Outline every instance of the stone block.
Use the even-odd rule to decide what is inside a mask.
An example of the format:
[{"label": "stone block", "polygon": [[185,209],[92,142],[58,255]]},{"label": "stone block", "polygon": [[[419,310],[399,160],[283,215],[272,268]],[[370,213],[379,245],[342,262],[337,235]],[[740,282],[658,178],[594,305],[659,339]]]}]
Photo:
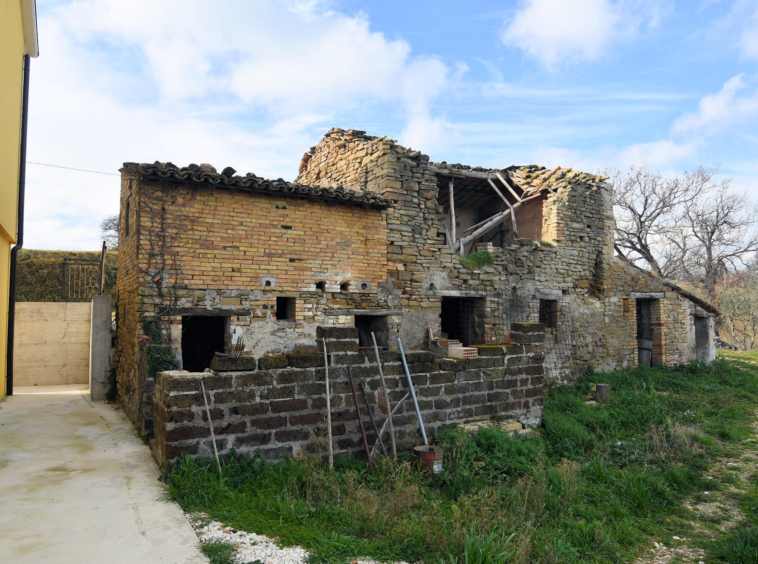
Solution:
[{"label": "stone block", "polygon": [[272,413],[278,413],[301,411],[308,408],[308,401],[305,399],[287,399],[283,400],[274,400],[270,402]]},{"label": "stone block", "polygon": [[327,345],[329,340],[357,340],[359,337],[357,328],[352,326],[318,326],[316,332],[317,340],[327,339]]},{"label": "stone block", "polygon": [[234,375],[234,385],[239,388],[258,387],[269,386],[273,384],[273,376],[268,372],[253,372],[255,373],[239,374]]},{"label": "stone block", "polygon": [[290,367],[297,368],[311,368],[323,366],[324,362],[324,359],[322,355],[298,354],[291,355],[287,355]]},{"label": "stone block", "polygon": [[544,324],[538,323],[514,322],[511,325],[512,332],[525,333],[544,333],[545,329]]},{"label": "stone block", "polygon": [[229,357],[214,357],[211,361],[211,369],[218,372],[252,371],[257,370],[257,359],[250,357],[241,357],[237,358]]},{"label": "stone block", "polygon": [[261,357],[258,361],[259,366],[261,370],[266,370],[279,369],[288,367],[288,357],[283,355],[277,356],[269,356]]}]

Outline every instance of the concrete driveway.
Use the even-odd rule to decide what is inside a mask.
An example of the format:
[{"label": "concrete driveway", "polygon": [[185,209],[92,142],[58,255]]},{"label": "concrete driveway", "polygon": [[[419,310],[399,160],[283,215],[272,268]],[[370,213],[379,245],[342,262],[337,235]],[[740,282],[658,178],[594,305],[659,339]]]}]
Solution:
[{"label": "concrete driveway", "polygon": [[7,563],[162,563],[208,563],[207,558],[201,554],[196,535],[178,505],[164,500],[157,465],[123,413],[108,405],[91,403],[86,394],[86,386],[56,386],[50,387],[16,388],[14,395],[0,402],[0,562]]}]

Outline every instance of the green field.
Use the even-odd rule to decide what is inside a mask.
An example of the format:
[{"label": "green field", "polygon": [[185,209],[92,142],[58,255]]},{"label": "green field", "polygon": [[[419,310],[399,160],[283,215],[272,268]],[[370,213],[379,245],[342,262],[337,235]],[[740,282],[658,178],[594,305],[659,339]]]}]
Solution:
[{"label": "green field", "polygon": [[[451,429],[438,433],[434,440],[445,448],[445,472],[429,480],[414,470],[405,452],[395,466],[380,461],[373,477],[359,458],[340,459],[331,473],[320,459],[305,457],[274,465],[252,456],[226,459],[221,480],[211,460],[183,458],[168,467],[164,475],[168,494],[186,510],[207,512],[212,518],[239,529],[277,537],[283,545],[299,544],[310,550],[312,562],[345,562],[360,556],[385,561],[432,562],[623,563],[649,551],[653,541],[672,546],[676,534],[692,549],[705,549],[709,561],[742,564],[758,562],[758,445],[755,426],[758,407],[758,366],[736,358],[717,361],[710,366],[695,363],[670,369],[659,367],[603,374],[590,372],[578,384],[551,388],[539,434],[528,439],[485,428],[474,436]],[[588,404],[594,383],[611,383],[611,400],[606,404]]]}]

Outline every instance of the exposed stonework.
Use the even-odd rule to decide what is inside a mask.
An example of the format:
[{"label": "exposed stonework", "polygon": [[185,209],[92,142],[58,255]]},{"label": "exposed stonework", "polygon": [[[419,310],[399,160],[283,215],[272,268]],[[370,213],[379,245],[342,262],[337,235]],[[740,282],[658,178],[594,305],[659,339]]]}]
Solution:
[{"label": "exposed stonework", "polygon": [[[152,424],[154,380],[140,363],[141,320],[160,319],[163,337],[185,367],[192,365],[197,328],[207,324],[209,348],[203,361],[207,367],[213,352],[228,353],[234,343],[243,343],[243,355],[258,358],[318,350],[318,326],[358,326],[363,346],[372,330],[382,337],[381,345],[393,348],[399,335],[408,349],[429,348],[428,332],[460,338],[465,344],[500,345],[508,341],[513,322],[542,320],[541,315],[556,316],[546,334],[545,368],[551,378],[569,378],[590,365],[602,371],[637,365],[640,349],[655,362],[671,363],[712,358],[714,308],[614,256],[612,190],[602,177],[561,168],[549,170],[534,165],[492,169],[429,162],[429,157],[382,137],[371,137],[360,131],[333,129],[303,157],[296,184],[236,175],[231,168],[219,174],[209,166],[181,169],[169,164],[139,165],[127,163],[122,171],[122,251],[119,257],[119,390],[128,415],[147,430]],[[470,269],[460,263],[456,250],[465,255],[477,249],[490,251],[492,264]]]},{"label": "exposed stonework", "polygon": [[[204,381],[219,452],[223,454],[234,448],[240,453],[251,454],[259,448],[268,458],[276,460],[306,452],[323,452],[326,414],[324,356],[316,354],[262,357],[257,364],[251,359],[217,359],[214,363],[219,372],[201,374],[178,371],[159,373],[155,397],[155,443],[159,460],[169,460],[182,453],[212,456],[210,432],[201,392],[200,379]],[[510,418],[532,425],[540,423],[542,412],[542,369],[544,329],[540,324],[521,324],[514,327],[514,340],[523,344],[480,347],[480,358],[471,360],[435,359],[431,352],[412,352],[406,356],[427,433],[472,420],[491,418]],[[386,412],[384,405],[374,355],[359,352],[357,331],[353,328],[327,328],[318,328],[318,337],[326,339],[330,361],[330,381],[334,447],[338,455],[362,451],[362,440],[347,376],[347,366],[351,367],[353,377],[365,385],[373,412],[380,426],[384,421]],[[381,353],[386,383],[393,406],[407,394],[409,388],[401,364],[394,352]],[[416,444],[418,425],[413,405],[409,398],[393,418],[397,441]],[[360,399],[363,420],[369,422],[365,406]],[[375,434],[368,428],[370,444],[375,442]]]}]

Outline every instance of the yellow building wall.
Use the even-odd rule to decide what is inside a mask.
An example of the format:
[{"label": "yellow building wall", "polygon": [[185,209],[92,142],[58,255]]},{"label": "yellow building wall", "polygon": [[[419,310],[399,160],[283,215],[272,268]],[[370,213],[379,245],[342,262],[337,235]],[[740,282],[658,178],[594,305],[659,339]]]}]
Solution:
[{"label": "yellow building wall", "polygon": [[0,398],[6,394],[6,354],[8,319],[8,296],[10,257],[10,248],[15,241],[17,225],[18,179],[23,76],[23,57],[25,50],[21,4],[20,0],[2,0],[0,4]]}]

